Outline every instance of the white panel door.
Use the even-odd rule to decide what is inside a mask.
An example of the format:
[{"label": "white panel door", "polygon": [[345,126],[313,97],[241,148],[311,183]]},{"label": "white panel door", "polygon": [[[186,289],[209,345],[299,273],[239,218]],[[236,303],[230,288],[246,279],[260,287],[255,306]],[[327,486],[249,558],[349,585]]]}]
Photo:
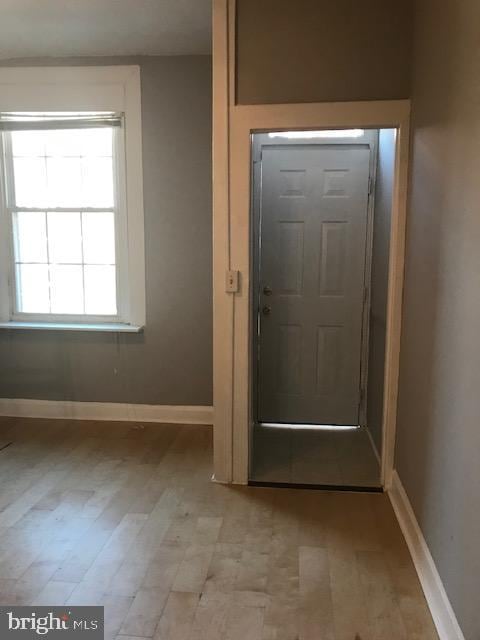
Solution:
[{"label": "white panel door", "polygon": [[359,425],[360,383],[370,152],[368,145],[308,145],[284,147],[264,147],[262,153],[259,296],[260,320],[258,381],[258,421],[277,422],[346,425]]}]

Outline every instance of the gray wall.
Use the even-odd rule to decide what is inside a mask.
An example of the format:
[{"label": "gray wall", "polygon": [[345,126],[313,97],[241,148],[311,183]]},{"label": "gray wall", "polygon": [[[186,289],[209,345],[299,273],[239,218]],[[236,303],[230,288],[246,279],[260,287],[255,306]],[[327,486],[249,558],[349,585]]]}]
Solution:
[{"label": "gray wall", "polygon": [[244,104],[267,103],[391,99],[407,98],[410,94],[410,63],[412,20],[411,0],[238,0],[237,47],[237,101]]},{"label": "gray wall", "polygon": [[383,411],[384,373],[387,297],[388,293],[388,277],[390,232],[395,156],[395,129],[384,129],[379,131],[378,157],[375,193],[372,263],[371,286],[371,302],[369,326],[369,353],[367,403],[367,424],[378,452],[381,454]]},{"label": "gray wall", "polygon": [[480,340],[480,52],[479,42],[480,3],[475,0],[418,0],[414,60],[413,105],[413,156],[408,233],[404,314],[401,347],[401,372],[398,416],[396,465],[465,636],[466,640],[478,640],[480,636]]},{"label": "gray wall", "polygon": [[[75,59],[69,60],[38,60],[33,64],[137,64],[141,65],[146,253],[147,319],[144,334],[103,334],[42,331],[0,331],[0,397],[11,397],[181,405],[210,405],[212,400],[212,281],[211,232],[211,60],[209,56]],[[31,59],[14,63],[32,65]],[[13,61],[3,61],[8,66]]]}]

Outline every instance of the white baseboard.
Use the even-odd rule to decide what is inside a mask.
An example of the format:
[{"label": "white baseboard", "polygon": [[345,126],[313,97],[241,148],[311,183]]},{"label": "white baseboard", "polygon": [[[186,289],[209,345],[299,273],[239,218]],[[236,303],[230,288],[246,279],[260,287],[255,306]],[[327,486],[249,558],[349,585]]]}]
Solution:
[{"label": "white baseboard", "polygon": [[392,486],[388,493],[397,518],[410,552],[431,613],[439,636],[440,640],[465,640],[435,564],[420,528],[407,495],[397,472],[393,471]]},{"label": "white baseboard", "polygon": [[29,399],[6,399],[0,398],[0,416],[42,418],[56,418],[63,419],[150,422],[188,424],[211,425],[213,421],[213,406],[183,406],[88,402],[56,401]]}]

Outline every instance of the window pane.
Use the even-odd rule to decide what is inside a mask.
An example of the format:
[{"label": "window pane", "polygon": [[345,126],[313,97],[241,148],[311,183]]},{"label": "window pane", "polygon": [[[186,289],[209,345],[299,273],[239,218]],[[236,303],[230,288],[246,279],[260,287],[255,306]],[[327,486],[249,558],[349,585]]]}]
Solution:
[{"label": "window pane", "polygon": [[47,262],[47,249],[45,213],[41,212],[18,212],[15,214],[16,222],[14,225],[15,231],[15,260],[18,262]]},{"label": "window pane", "polygon": [[14,158],[14,177],[16,205],[20,207],[35,207],[39,208],[45,206],[46,200],[46,185],[47,187],[45,158]]},{"label": "window pane", "polygon": [[49,261],[52,263],[82,263],[82,258],[80,213],[76,212],[48,212],[48,235]]},{"label": "window pane", "polygon": [[[116,218],[114,212],[105,210],[115,206],[113,142],[114,130],[110,128],[68,129],[11,132],[13,168],[16,212],[12,213],[16,263],[17,307],[20,312],[68,315],[117,315],[116,250]],[[100,211],[81,211],[91,207]],[[40,209],[39,213],[21,209]]]},{"label": "window pane", "polygon": [[85,312],[89,314],[100,315],[116,315],[117,311],[116,304],[116,294],[115,267],[111,266],[90,266],[86,265],[84,268],[85,288]]},{"label": "window pane", "polygon": [[76,156],[78,157],[82,155],[83,144],[82,139],[85,133],[81,130],[75,130],[61,129],[48,131],[46,137],[46,156],[56,156],[67,157]]},{"label": "window pane", "polygon": [[78,206],[80,201],[81,171],[81,162],[80,158],[47,158],[48,192],[48,203],[50,207],[73,207]]},{"label": "window pane", "polygon": [[61,314],[83,314],[83,288],[82,267],[74,265],[50,265],[50,272],[51,294],[51,312]]},{"label": "window pane", "polygon": [[48,265],[37,265],[21,264],[17,266],[16,272],[18,296],[18,311],[26,313],[47,313],[50,311],[49,306],[49,290]]},{"label": "window pane", "polygon": [[115,264],[115,243],[114,216],[113,212],[83,212],[83,242],[84,262],[87,264]]},{"label": "window pane", "polygon": [[83,159],[82,205],[89,207],[113,207],[113,170],[111,158],[101,158],[93,157]]},{"label": "window pane", "polygon": [[45,155],[45,145],[46,133],[43,131],[13,131],[11,134],[13,156],[23,156],[32,157]]},{"label": "window pane", "polygon": [[113,131],[109,128],[94,128],[92,129],[84,129],[82,132],[82,156],[112,156],[113,152]]}]

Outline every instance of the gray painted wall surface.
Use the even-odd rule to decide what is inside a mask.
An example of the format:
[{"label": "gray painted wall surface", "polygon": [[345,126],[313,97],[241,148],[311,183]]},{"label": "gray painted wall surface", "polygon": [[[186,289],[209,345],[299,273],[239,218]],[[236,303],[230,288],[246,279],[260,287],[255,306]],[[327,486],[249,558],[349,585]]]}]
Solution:
[{"label": "gray painted wall surface", "polygon": [[395,129],[384,129],[379,131],[378,157],[375,193],[372,263],[371,286],[371,300],[369,334],[369,352],[368,375],[367,404],[367,424],[377,449],[381,454],[383,411],[384,372],[386,326],[386,310],[387,306],[390,229],[392,202],[395,155]]},{"label": "gray painted wall surface", "polygon": [[388,99],[408,98],[410,94],[410,64],[412,21],[411,0],[260,0],[238,0],[237,47],[238,56],[237,101],[244,104]]},{"label": "gray painted wall surface", "polygon": [[404,315],[401,348],[401,371],[398,414],[396,466],[434,559],[466,639],[480,639],[480,346],[480,50],[479,43],[480,3],[475,0],[430,0],[418,0],[414,61],[413,104],[413,158],[408,231]]},{"label": "gray painted wall surface", "polygon": [[[211,230],[211,58],[207,56],[184,56],[180,57],[110,58],[60,60],[37,60],[32,64],[141,64],[146,255],[147,319],[144,335],[38,331],[0,331],[0,397],[12,397],[178,405],[210,405],[212,401],[212,283]],[[31,59],[14,63],[32,66]],[[14,64],[4,60],[3,65]]]}]

